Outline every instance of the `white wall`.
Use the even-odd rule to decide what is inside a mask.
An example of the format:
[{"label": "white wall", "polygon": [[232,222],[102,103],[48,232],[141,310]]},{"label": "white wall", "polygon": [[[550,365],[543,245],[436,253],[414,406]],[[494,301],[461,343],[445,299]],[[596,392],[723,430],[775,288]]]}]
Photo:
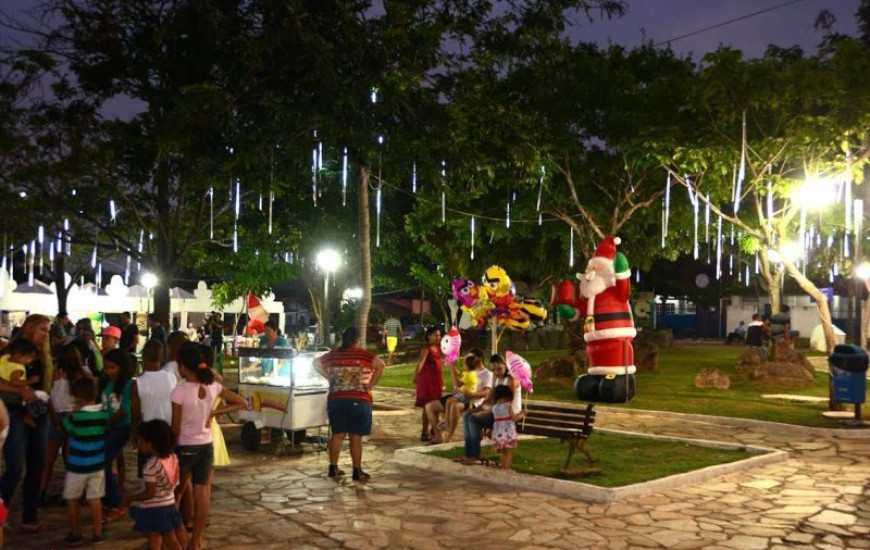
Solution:
[{"label": "white wall", "polygon": [[[784,303],[790,307],[791,323],[792,329],[799,330],[801,337],[809,337],[814,327],[820,323],[817,303],[811,302],[808,295],[790,295],[784,297]],[[726,333],[733,331],[740,321],[750,322],[752,314],[758,313],[763,315],[764,307],[769,301],[763,299],[761,302],[749,301],[739,296],[732,296],[732,305],[726,306]],[[846,299],[835,295],[834,300],[831,304],[831,309],[839,309],[841,300]]]}]

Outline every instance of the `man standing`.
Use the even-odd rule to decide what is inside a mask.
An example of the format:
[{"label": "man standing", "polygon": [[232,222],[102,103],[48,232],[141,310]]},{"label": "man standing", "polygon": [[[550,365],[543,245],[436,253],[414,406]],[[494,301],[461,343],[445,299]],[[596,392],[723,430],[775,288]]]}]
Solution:
[{"label": "man standing", "polygon": [[328,477],[335,478],[345,474],[338,467],[338,460],[344,439],[348,435],[350,441],[349,448],[353,465],[352,480],[360,482],[366,482],[371,477],[361,469],[362,449],[362,437],[370,434],[372,422],[372,390],[382,375],[385,365],[381,358],[359,346],[359,330],[355,327],[349,327],[343,332],[341,346],[318,358],[314,364],[314,368],[329,381],[329,391],[327,405],[329,423],[332,433],[328,445],[329,464]]},{"label": "man standing", "polygon": [[386,337],[386,345],[388,353],[387,364],[389,365],[393,364],[393,359],[398,343],[403,336],[403,332],[401,322],[393,316],[390,316],[383,325]]},{"label": "man standing", "polygon": [[73,325],[66,311],[60,311],[57,315],[54,322],[50,328],[50,343],[52,350],[73,340]]},{"label": "man standing", "polygon": [[219,360],[223,347],[223,342],[224,326],[220,312],[212,312],[206,327],[210,338],[210,345],[214,354],[215,360]]},{"label": "man standing", "polygon": [[139,338],[139,332],[137,327],[132,323],[131,314],[130,312],[123,312],[121,315],[121,336],[119,345],[119,349],[127,353],[135,353],[138,346]]},{"label": "man standing", "polygon": [[165,328],[163,327],[159,318],[156,314],[149,314],[149,323],[151,331],[149,339],[160,341],[164,346],[164,350],[168,349],[167,338]]}]

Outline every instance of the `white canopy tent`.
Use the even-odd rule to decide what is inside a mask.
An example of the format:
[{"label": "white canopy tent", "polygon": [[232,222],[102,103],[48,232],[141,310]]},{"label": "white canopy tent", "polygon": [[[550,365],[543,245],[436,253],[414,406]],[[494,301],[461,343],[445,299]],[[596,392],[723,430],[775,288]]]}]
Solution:
[{"label": "white canopy tent", "polygon": [[[124,286],[122,277],[114,275],[109,284],[99,289],[89,282],[83,286],[72,284],[67,299],[67,310],[73,321],[90,313],[120,313],[125,311],[148,312],[153,310],[153,299],[146,288],[140,285]],[[7,336],[11,331],[8,313],[18,313],[12,317],[21,318],[21,314],[40,313],[53,317],[57,314],[58,306],[55,285],[46,285],[37,281],[32,285],[16,283],[5,270],[0,270],[0,310],[7,312],[0,330],[0,336]],[[179,328],[187,328],[189,315],[201,319],[216,310],[212,298],[212,292],[204,281],[200,281],[193,293],[178,287],[171,288],[170,303],[172,316],[180,319]],[[284,305],[271,294],[260,298],[262,306],[271,314],[280,314],[280,324],[283,331],[284,317]],[[222,309],[225,313],[245,313],[245,299],[239,298]],[[67,275],[68,283],[71,276]]]}]

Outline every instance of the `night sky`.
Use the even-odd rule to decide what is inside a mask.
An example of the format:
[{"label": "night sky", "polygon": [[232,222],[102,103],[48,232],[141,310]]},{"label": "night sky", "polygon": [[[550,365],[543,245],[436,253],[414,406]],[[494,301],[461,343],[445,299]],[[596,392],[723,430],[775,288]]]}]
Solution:
[{"label": "night sky", "polygon": [[[860,0],[629,0],[629,12],[624,18],[608,21],[583,22],[581,27],[573,31],[572,35],[584,40],[596,41],[603,45],[614,43],[632,46],[639,44],[645,35],[656,43],[662,42],[762,10],[784,5],[783,7],[692,36],[672,43],[673,50],[683,54],[691,53],[695,59],[723,44],[743,50],[749,58],[761,55],[769,43],[784,47],[799,45],[811,53],[823,35],[812,27],[817,14],[825,8],[837,16],[836,31],[853,35],[858,33],[854,17]],[[35,5],[40,0],[0,0],[0,9],[8,14],[19,14],[28,7]]]}]

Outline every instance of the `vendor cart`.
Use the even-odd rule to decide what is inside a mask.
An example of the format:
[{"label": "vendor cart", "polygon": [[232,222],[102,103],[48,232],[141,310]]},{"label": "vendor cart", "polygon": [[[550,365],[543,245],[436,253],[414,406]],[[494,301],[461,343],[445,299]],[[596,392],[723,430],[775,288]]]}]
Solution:
[{"label": "vendor cart", "polygon": [[317,429],[317,435],[312,439],[321,447],[325,445],[326,437],[322,432],[328,426],[327,415],[328,381],[313,368],[313,361],[325,352],[302,352],[286,348],[243,348],[238,348],[239,360],[239,394],[248,402],[249,408],[240,412],[239,417],[244,422],[241,436],[243,447],[249,450],[258,450],[263,442],[279,437],[281,451],[288,440],[293,451],[302,441],[311,440],[307,431]]}]

